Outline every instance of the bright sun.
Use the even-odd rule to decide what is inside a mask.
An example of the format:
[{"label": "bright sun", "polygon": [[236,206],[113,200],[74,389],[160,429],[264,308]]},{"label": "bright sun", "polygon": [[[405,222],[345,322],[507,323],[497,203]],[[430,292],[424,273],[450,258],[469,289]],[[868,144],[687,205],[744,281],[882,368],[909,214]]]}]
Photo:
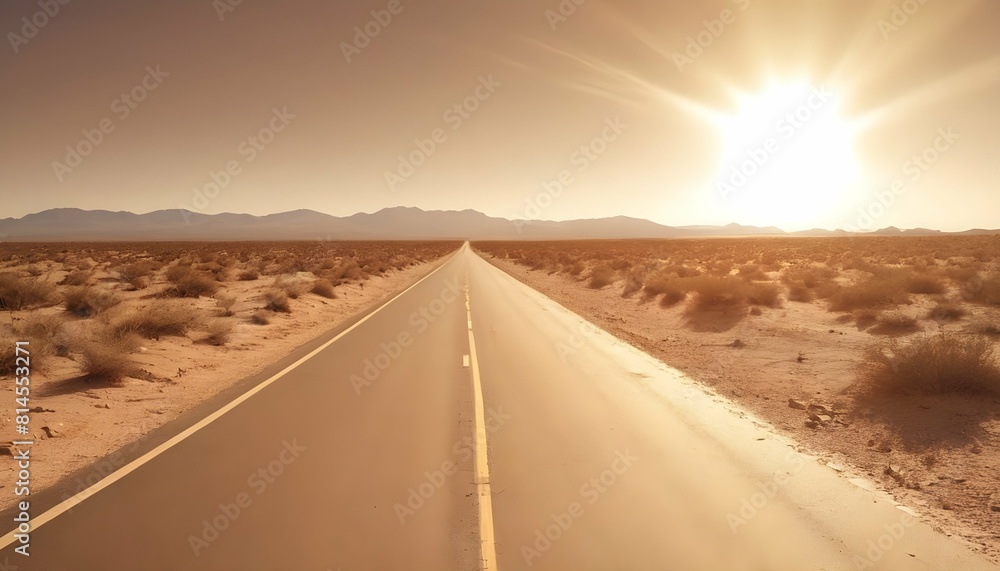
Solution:
[{"label": "bright sun", "polygon": [[797,229],[828,223],[832,213],[843,212],[852,187],[857,183],[859,170],[853,155],[851,125],[840,117],[837,94],[825,88],[802,83],[772,85],[760,94],[739,96],[737,114],[721,116],[718,121],[723,143],[720,170],[713,186],[723,202],[734,210],[741,222]]}]

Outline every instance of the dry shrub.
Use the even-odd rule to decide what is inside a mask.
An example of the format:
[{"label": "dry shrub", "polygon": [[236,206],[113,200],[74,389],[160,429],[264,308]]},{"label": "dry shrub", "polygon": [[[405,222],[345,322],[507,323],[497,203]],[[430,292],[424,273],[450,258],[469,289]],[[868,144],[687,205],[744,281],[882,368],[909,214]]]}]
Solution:
[{"label": "dry shrub", "polygon": [[259,310],[254,312],[251,316],[251,322],[257,325],[266,325],[270,323],[270,319],[267,313],[263,310]]},{"label": "dry shrub", "polygon": [[829,310],[836,312],[848,312],[859,309],[881,308],[910,303],[909,295],[906,290],[905,283],[895,274],[876,276],[853,285],[841,288],[829,298]]},{"label": "dry shrub", "polygon": [[208,335],[204,340],[206,343],[217,346],[223,346],[229,339],[235,324],[233,320],[229,319],[214,319],[208,323]]},{"label": "dry shrub", "polygon": [[226,295],[220,293],[215,296],[217,306],[222,312],[222,316],[228,317],[233,315],[233,307],[237,301],[235,296]]},{"label": "dry shrub", "polygon": [[278,289],[270,289],[264,292],[263,297],[265,304],[265,308],[271,311],[290,313],[291,311],[288,295],[284,290]]},{"label": "dry shrub", "polygon": [[114,382],[118,382],[129,376],[136,374],[140,366],[130,357],[130,353],[135,349],[134,344],[128,339],[100,338],[102,339],[83,341],[80,345],[82,368],[88,380],[100,380]]},{"label": "dry shrub", "polygon": [[686,280],[687,289],[695,294],[693,302],[688,309],[693,312],[699,312],[728,309],[741,306],[747,302],[748,285],[738,278],[728,277],[719,277],[702,275]]},{"label": "dry shrub", "polygon": [[919,322],[916,318],[901,314],[894,313],[879,317],[876,324],[869,332],[874,334],[889,335],[897,335],[914,333],[921,329]]},{"label": "dry shrub", "polygon": [[766,273],[756,264],[747,264],[740,267],[738,271],[737,276],[747,281],[766,281],[769,279]]},{"label": "dry shrub", "polygon": [[1000,274],[993,274],[983,279],[981,284],[974,296],[972,300],[985,305],[1000,306]]},{"label": "dry shrub", "polygon": [[191,328],[197,326],[200,320],[196,310],[183,301],[158,299],[141,306],[121,304],[104,315],[105,339],[122,340],[134,335],[157,340],[162,336],[182,336]]},{"label": "dry shrub", "polygon": [[310,292],[325,298],[332,299],[336,298],[334,287],[328,279],[318,279],[314,281]]},{"label": "dry shrub", "polygon": [[609,265],[605,264],[601,264],[594,267],[591,271],[590,278],[587,287],[594,289],[600,289],[615,282],[615,270]]},{"label": "dry shrub", "polygon": [[58,285],[75,286],[81,286],[87,284],[89,280],[93,277],[93,272],[85,270],[75,270],[70,272],[60,281]]},{"label": "dry shrub", "polygon": [[957,321],[968,315],[968,312],[958,304],[944,302],[946,303],[940,303],[928,313],[927,318],[940,323],[945,322]]},{"label": "dry shrub", "polygon": [[754,283],[747,286],[746,291],[747,301],[752,305],[771,307],[773,308],[781,306],[780,289],[776,284],[760,283]]},{"label": "dry shrub", "polygon": [[855,310],[849,318],[853,318],[859,330],[865,330],[877,324],[882,316],[880,312],[876,310],[866,309]]},{"label": "dry shrub", "polygon": [[976,334],[988,336],[1000,336],[1000,324],[992,321],[986,318],[979,318],[972,322],[967,328],[968,331]]},{"label": "dry shrub", "polygon": [[52,315],[46,315],[30,314],[19,324],[16,333],[11,325],[7,324],[0,326],[0,375],[6,375],[13,374],[17,367],[16,341],[27,341],[28,345],[24,348],[28,351],[32,368],[36,370],[43,367],[46,359],[53,354],[66,354],[62,344],[62,331],[63,321]]},{"label": "dry shrub", "polygon": [[87,286],[76,286],[68,289],[65,293],[65,309],[81,318],[92,317],[117,305],[121,302],[121,298],[114,292],[110,290]]},{"label": "dry shrub", "polygon": [[27,279],[10,272],[0,273],[0,310],[19,310],[55,304],[55,286],[41,279]]},{"label": "dry shrub", "polygon": [[814,290],[802,284],[794,284],[789,286],[788,295],[788,301],[801,302],[807,303],[813,301],[815,298]]},{"label": "dry shrub", "polygon": [[946,292],[947,288],[944,282],[939,278],[933,276],[917,274],[909,277],[907,280],[906,289],[909,293],[918,294],[942,294]]},{"label": "dry shrub", "polygon": [[176,293],[182,297],[190,297],[211,296],[218,290],[218,283],[211,274],[193,270],[189,270],[172,280]]},{"label": "dry shrub", "polygon": [[346,260],[330,272],[329,279],[336,284],[351,280],[360,279],[364,276],[364,272],[354,260]]},{"label": "dry shrub", "polygon": [[578,277],[586,268],[585,264],[580,261],[576,261],[567,266],[565,272],[570,275],[574,277]]},{"label": "dry shrub", "polygon": [[121,281],[132,284],[141,278],[148,277],[156,268],[156,263],[149,261],[141,261],[128,264],[117,269]]},{"label": "dry shrub", "polygon": [[892,394],[935,394],[1000,392],[1000,366],[995,355],[993,342],[982,336],[943,334],[922,337],[903,347],[896,341],[871,346],[866,352],[866,361],[863,366],[863,375],[870,382],[873,389]]},{"label": "dry shrub", "polygon": [[238,280],[243,281],[253,281],[259,279],[259,271],[255,269],[249,269],[241,271],[238,275]]},{"label": "dry shrub", "polygon": [[631,296],[642,289],[647,270],[645,266],[641,265],[636,265],[629,268],[625,275],[625,283],[620,297],[626,298]]}]

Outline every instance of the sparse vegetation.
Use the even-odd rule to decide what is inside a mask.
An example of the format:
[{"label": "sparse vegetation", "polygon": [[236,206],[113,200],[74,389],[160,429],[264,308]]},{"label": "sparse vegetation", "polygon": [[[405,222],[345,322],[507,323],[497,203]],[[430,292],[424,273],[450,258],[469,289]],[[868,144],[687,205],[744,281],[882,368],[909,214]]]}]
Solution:
[{"label": "sparse vegetation", "polygon": [[336,294],[334,290],[334,287],[329,280],[320,278],[314,281],[310,292],[325,298],[332,299],[336,298]]},{"label": "sparse vegetation", "polygon": [[981,336],[946,334],[922,337],[905,346],[894,341],[887,344],[876,344],[868,349],[863,371],[865,377],[874,389],[894,394],[934,394],[1000,392],[1000,366],[995,355],[993,342]]},{"label": "sparse vegetation", "polygon": [[184,334],[191,328],[197,326],[200,317],[193,307],[181,300],[164,300],[160,299],[141,305],[119,305],[112,311],[105,313],[103,325],[107,331],[103,338],[118,340],[125,339],[133,335],[154,339],[171,335],[179,336]]},{"label": "sparse vegetation", "polygon": [[264,292],[263,297],[265,304],[265,308],[274,312],[281,312],[290,313],[291,309],[288,295],[284,290],[272,288]]},{"label": "sparse vegetation", "polygon": [[616,274],[615,270],[609,265],[605,264],[602,264],[595,267],[591,270],[588,287],[592,289],[599,289],[612,284],[615,280]]},{"label": "sparse vegetation", "polygon": [[12,272],[0,273],[0,310],[21,310],[33,307],[53,305],[55,296],[55,286],[41,279],[35,278],[23,278]]},{"label": "sparse vegetation", "polygon": [[113,291],[91,286],[74,286],[65,291],[65,310],[79,317],[84,318],[92,317],[113,307],[121,302],[120,296]]},{"label": "sparse vegetation", "polygon": [[270,323],[270,319],[266,311],[262,310],[257,310],[252,314],[250,319],[252,324],[261,325],[267,325]]},{"label": "sparse vegetation", "polygon": [[209,344],[217,346],[221,346],[228,342],[235,324],[233,320],[229,319],[214,319],[208,323],[208,334],[204,341]]}]

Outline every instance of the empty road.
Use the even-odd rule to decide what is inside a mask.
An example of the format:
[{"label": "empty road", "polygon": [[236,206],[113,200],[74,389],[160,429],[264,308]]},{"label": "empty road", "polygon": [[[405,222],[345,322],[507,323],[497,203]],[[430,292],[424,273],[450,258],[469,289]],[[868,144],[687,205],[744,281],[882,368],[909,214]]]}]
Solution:
[{"label": "empty road", "polygon": [[428,570],[721,570],[748,571],[874,569],[973,571],[997,568],[951,539],[937,533],[885,497],[819,463],[752,416],[648,356],[601,331],[490,265],[465,246],[437,270],[375,311],[309,345],[204,410],[197,410],[148,437],[126,465],[85,497],[62,502],[56,491],[33,495],[29,558],[13,552],[20,543],[9,533],[3,540],[0,570]]}]

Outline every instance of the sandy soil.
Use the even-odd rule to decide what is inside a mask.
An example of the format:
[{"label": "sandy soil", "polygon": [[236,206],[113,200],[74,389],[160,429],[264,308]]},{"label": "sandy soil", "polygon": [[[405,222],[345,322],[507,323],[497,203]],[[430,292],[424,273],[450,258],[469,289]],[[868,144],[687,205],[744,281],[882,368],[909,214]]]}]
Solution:
[{"label": "sandy soil", "polygon": [[[811,449],[848,477],[858,477],[876,484],[919,513],[943,533],[957,537],[994,560],[1000,561],[1000,408],[1000,400],[990,397],[936,397],[876,398],[859,389],[857,368],[864,349],[873,340],[873,334],[843,323],[821,303],[785,303],[783,308],[766,309],[758,316],[718,316],[704,322],[691,322],[683,316],[683,304],[668,309],[636,298],[621,298],[621,283],[595,290],[564,274],[548,274],[483,254],[491,263],[596,324],[752,410]],[[900,310],[911,316],[925,316],[934,303],[927,298]],[[982,307],[973,309],[970,319],[987,316],[996,320],[1000,312]],[[940,326],[935,323],[922,324],[928,333]],[[961,323],[943,327],[957,330],[963,327]]]},{"label": "sandy soil", "polygon": [[[31,491],[40,492],[74,471],[94,464],[93,473],[73,486],[79,491],[125,462],[118,454],[94,463],[266,367],[312,339],[367,308],[381,298],[408,286],[437,265],[437,261],[386,272],[383,276],[336,287],[337,300],[306,293],[291,302],[291,313],[271,313],[269,325],[251,324],[249,316],[261,306],[260,293],[271,286],[272,279],[227,283],[226,292],[239,300],[233,308],[237,322],[227,345],[215,346],[204,343],[205,331],[192,331],[184,336],[146,340],[135,357],[146,373],[143,379],[129,378],[118,384],[90,383],[80,378],[80,367],[75,356],[49,358],[43,368],[32,370],[31,407],[42,407],[30,414],[30,425],[35,443],[32,447]],[[15,463],[9,455],[0,458],[0,509],[10,508],[18,498],[12,492],[16,478]],[[3,434],[14,435],[14,392],[11,384],[0,389],[0,401],[10,403],[0,421]],[[214,298],[191,300],[206,315],[218,314]],[[149,291],[125,292],[126,299],[139,299]],[[41,313],[60,313],[61,306],[35,310]],[[316,277],[302,273],[296,278],[308,283]],[[12,319],[22,319],[26,312],[12,312]],[[81,319],[66,324],[70,328],[83,324]]]}]

